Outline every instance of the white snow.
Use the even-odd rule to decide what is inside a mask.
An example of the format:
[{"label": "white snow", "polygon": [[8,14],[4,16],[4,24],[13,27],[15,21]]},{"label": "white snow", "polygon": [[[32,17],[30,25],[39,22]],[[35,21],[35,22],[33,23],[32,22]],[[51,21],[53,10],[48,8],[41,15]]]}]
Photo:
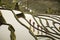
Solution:
[{"label": "white snow", "polygon": [[[3,16],[8,24],[14,25],[12,26],[14,27],[16,31],[15,32],[16,36],[16,40],[35,40],[29,33],[29,31],[23,26],[17,22],[11,11],[7,10],[0,10],[1,11]],[[8,26],[7,25],[3,25],[1,26],[0,27],[0,40],[10,40],[9,34],[10,36],[10,31],[8,30]],[[29,14],[25,14],[25,15],[28,21],[29,20],[31,19],[33,23],[33,20],[35,22],[31,15]],[[19,19],[19,20],[29,27],[29,24],[22,18]],[[22,12],[18,11],[14,10],[15,14],[21,13]],[[49,21],[49,25],[52,26],[53,26],[52,23],[52,21]],[[46,26],[46,24],[45,20],[42,20],[45,26]],[[38,32],[33,32],[36,34]],[[36,20],[39,20],[37,17]],[[35,27],[37,25],[36,23]],[[58,24],[57,26],[59,26]],[[42,40],[44,40],[43,38]],[[39,21],[38,22],[39,24]],[[41,24],[40,23],[40,25],[41,25]]]}]

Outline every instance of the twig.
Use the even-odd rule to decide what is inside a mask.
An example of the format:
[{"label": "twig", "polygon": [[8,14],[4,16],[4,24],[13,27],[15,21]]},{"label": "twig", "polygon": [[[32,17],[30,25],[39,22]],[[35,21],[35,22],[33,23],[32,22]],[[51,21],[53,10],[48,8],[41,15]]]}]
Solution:
[{"label": "twig", "polygon": [[[56,22],[50,19],[43,18],[41,17],[37,17],[40,19],[41,18],[47,20],[53,21],[53,23],[54,23],[60,24],[60,23]],[[54,26],[56,30],[60,32],[56,27],[57,26]],[[53,24],[53,25],[54,25],[54,24]]]},{"label": "twig", "polygon": [[[48,15],[37,15],[40,16],[42,16],[51,18],[56,20],[60,22],[60,20],[59,20]],[[36,16],[36,17],[37,17],[37,16]]]},{"label": "twig", "polygon": [[54,37],[58,39],[60,39],[60,38],[53,35],[49,33],[43,31],[37,28],[29,23],[28,20],[27,20],[24,18],[30,25],[36,29],[45,33]]}]

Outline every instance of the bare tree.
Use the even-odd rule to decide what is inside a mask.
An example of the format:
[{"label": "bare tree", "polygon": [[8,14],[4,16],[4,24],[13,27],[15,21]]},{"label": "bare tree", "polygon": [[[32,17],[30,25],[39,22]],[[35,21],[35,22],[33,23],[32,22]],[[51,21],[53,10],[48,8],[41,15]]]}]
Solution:
[{"label": "bare tree", "polygon": [[[49,15],[42,15],[41,14],[36,16],[36,15],[32,15],[33,16],[33,18],[35,20],[35,22],[33,22],[33,24],[31,24],[31,22],[32,20],[30,19],[30,21],[27,20],[26,17],[24,16],[24,12],[22,12],[22,14],[15,14],[13,10],[14,9],[14,7],[18,10],[20,11],[19,6],[18,6],[18,3],[16,3],[14,4],[14,7],[12,6],[9,7],[6,5],[8,7],[0,8],[0,9],[9,10],[12,12],[15,18],[22,25],[26,28],[28,29],[30,34],[35,38],[35,40],[38,40],[38,38],[37,37],[46,37],[52,39],[52,40],[60,39],[60,30],[59,30],[60,29],[60,26],[59,29],[55,26],[55,24],[59,24],[60,25],[59,21],[60,22],[60,20],[59,20],[60,18],[59,17],[55,16],[56,18],[54,18],[55,17],[49,16]],[[15,30],[12,25],[5,22],[5,20],[1,14],[3,13],[0,13],[0,18],[1,20],[0,20],[0,25],[8,25],[9,26],[8,29],[11,32],[10,38],[11,38],[11,40],[16,40],[16,37],[14,32],[15,32]],[[30,25],[30,28],[28,26],[24,24],[20,20],[18,20],[19,17],[22,17],[23,19],[25,19],[26,22]],[[47,26],[44,26],[44,24],[43,24],[41,19],[44,19],[46,21]],[[48,20],[52,21],[53,27],[50,27]],[[39,18],[39,22],[41,23],[41,25],[37,22],[37,20],[35,19],[35,16],[36,18]],[[41,32],[47,34],[47,35],[42,35],[38,33]],[[35,31],[35,29],[37,30],[37,35],[34,34]],[[48,13],[49,14],[50,13],[50,10],[48,10],[46,13]],[[43,18],[43,17],[48,17],[52,19]],[[34,26],[35,25],[35,22],[37,23],[37,27]],[[33,27],[33,31],[31,30],[31,27]],[[43,17],[39,17],[39,16],[43,16]],[[49,31],[52,30],[53,32]],[[13,7],[13,8],[10,8],[10,7]],[[56,19],[56,18],[59,18],[59,19]],[[57,23],[56,21],[58,21]],[[19,16],[19,15],[21,15]],[[53,19],[55,19],[53,20]],[[55,20],[57,20],[55,21]],[[53,28],[55,28],[53,29]],[[51,29],[49,30],[49,29]],[[56,29],[54,30],[54,29]],[[33,12],[32,12],[33,13]],[[42,26],[41,26],[42,25]]]}]

